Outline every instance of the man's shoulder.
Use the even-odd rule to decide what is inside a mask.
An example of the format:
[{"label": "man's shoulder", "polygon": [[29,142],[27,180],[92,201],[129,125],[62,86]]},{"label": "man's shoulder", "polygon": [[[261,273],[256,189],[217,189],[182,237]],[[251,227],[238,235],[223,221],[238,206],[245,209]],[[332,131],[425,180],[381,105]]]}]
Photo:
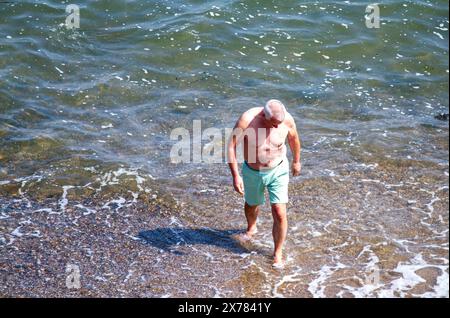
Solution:
[{"label": "man's shoulder", "polygon": [[263,110],[263,107],[253,107],[249,109],[242,114],[244,115],[254,117],[258,114]]},{"label": "man's shoulder", "polygon": [[289,127],[293,127],[295,126],[295,122],[294,119],[290,113],[286,111],[285,120],[285,124]]},{"label": "man's shoulder", "polygon": [[255,118],[261,111],[264,108],[260,107],[254,107],[252,108],[251,108],[246,111],[241,115],[241,119],[245,121],[249,122]]}]

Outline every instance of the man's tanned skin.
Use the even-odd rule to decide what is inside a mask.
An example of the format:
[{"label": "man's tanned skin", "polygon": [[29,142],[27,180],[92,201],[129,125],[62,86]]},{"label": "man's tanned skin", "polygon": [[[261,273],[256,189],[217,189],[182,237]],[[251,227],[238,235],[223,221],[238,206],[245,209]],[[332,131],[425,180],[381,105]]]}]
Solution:
[{"label": "man's tanned skin", "polygon": [[[299,176],[301,169],[300,156],[301,146],[295,123],[292,117],[286,110],[282,103],[276,100],[270,100],[265,107],[258,107],[252,108],[242,114],[237,122],[235,126],[235,134],[230,140],[228,147],[228,157],[229,165],[233,179],[233,185],[235,190],[242,195],[244,194],[244,183],[239,173],[236,155],[236,147],[242,138],[244,142],[244,157],[249,167],[256,170],[265,171],[272,169],[278,166],[282,160],[286,160],[286,149],[285,140],[287,138],[293,157],[291,168],[292,176]],[[271,206],[274,222],[273,226],[274,252],[274,266],[283,265],[282,256],[283,245],[286,239],[287,229],[286,203],[273,203]],[[258,205],[251,206],[246,201],[245,206],[245,214],[248,224],[245,236],[250,239],[257,231],[256,222],[259,211]],[[253,133],[248,134],[249,130],[253,130]],[[263,133],[257,133],[263,131]]]}]

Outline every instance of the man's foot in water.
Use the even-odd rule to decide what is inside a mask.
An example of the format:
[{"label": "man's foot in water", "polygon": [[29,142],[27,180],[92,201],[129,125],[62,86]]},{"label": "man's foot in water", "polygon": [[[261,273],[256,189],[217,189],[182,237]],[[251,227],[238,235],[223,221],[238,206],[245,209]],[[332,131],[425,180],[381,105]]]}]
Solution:
[{"label": "man's foot in water", "polygon": [[279,255],[274,255],[274,257],[272,267],[275,269],[283,269],[285,264],[283,260],[282,261],[282,256],[281,254]]},{"label": "man's foot in water", "polygon": [[255,227],[251,229],[250,229],[245,232],[240,234],[237,236],[240,241],[244,242],[251,241],[253,237],[257,232],[257,228]]}]

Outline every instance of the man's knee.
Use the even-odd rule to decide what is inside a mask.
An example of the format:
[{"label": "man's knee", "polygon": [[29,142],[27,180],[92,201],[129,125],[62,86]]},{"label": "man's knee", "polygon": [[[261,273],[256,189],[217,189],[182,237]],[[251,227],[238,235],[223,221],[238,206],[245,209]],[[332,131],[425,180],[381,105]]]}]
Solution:
[{"label": "man's knee", "polygon": [[248,210],[252,211],[256,211],[258,209],[259,205],[249,205],[246,201],[245,204],[245,208]]},{"label": "man's knee", "polygon": [[286,208],[285,204],[272,204],[272,213],[275,221],[280,222],[282,222],[286,220]]}]

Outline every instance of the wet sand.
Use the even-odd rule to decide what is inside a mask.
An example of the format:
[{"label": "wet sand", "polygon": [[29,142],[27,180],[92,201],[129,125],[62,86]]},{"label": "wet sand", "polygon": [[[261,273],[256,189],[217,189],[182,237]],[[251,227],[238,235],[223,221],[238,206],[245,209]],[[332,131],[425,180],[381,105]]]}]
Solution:
[{"label": "wet sand", "polygon": [[[259,230],[252,241],[241,244],[233,238],[245,228],[241,199],[233,192],[230,185],[219,183],[206,190],[197,189],[197,184],[193,183],[193,195],[178,198],[166,205],[144,190],[127,198],[112,198],[106,203],[75,195],[77,187],[65,187],[65,198],[37,200],[22,197],[15,202],[2,198],[0,271],[2,279],[0,293],[2,297],[295,297],[448,297],[448,178],[447,167],[434,166],[434,173],[423,173],[413,162],[399,167],[397,161],[387,161],[380,165],[370,165],[358,171],[344,168],[330,176],[294,179],[290,185],[289,232],[286,247],[286,268],[274,271],[271,266],[272,243],[271,236],[272,222],[268,205],[263,208],[258,222]],[[79,266],[81,289],[70,289],[66,287],[67,264]]]}]

